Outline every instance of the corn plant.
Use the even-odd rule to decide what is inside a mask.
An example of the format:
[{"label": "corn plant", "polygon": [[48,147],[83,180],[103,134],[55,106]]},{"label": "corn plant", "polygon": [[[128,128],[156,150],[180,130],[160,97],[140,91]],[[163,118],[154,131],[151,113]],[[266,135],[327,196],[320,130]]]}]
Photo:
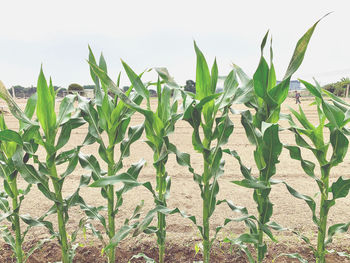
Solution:
[{"label": "corn plant", "polygon": [[[229,103],[233,90],[237,87],[237,82],[232,71],[225,83],[224,92],[217,94],[216,89],[218,74],[216,59],[210,72],[204,56],[195,43],[194,46],[197,57],[196,76],[196,94],[182,92],[182,97],[183,101],[182,105],[184,113],[182,119],[188,122],[193,127],[192,139],[192,143],[195,150],[202,154],[204,171],[201,175],[195,172],[188,162],[189,169],[194,176],[193,179],[199,186],[203,202],[202,205],[202,214],[203,218],[202,225],[197,224],[195,217],[189,217],[192,222],[196,224],[203,240],[203,258],[204,262],[210,262],[210,250],[212,245],[221,226],[216,229],[215,236],[211,238],[210,231],[210,219],[216,207],[216,196],[219,190],[218,178],[223,174],[222,145],[226,144],[230,135],[233,131],[233,125],[228,116],[230,104]],[[164,74],[160,74],[169,85],[174,85],[174,82]],[[204,131],[201,138],[200,130]]]},{"label": "corn plant", "polygon": [[[302,37],[297,44],[283,80],[277,84],[275,70],[273,62],[272,40],[270,51],[270,67],[264,57],[263,53],[268,37],[268,31],[265,35],[261,44],[261,58],[257,69],[252,80],[238,67],[234,65],[237,74],[242,82],[242,88],[236,89],[236,93],[233,97],[233,103],[236,101],[243,102],[249,107],[255,109],[255,115],[249,110],[241,111],[241,121],[246,133],[249,142],[255,146],[254,157],[255,162],[259,175],[256,177],[251,175],[251,170],[244,166],[235,151],[230,152],[240,163],[242,174],[245,178],[241,181],[234,181],[235,184],[254,189],[253,198],[257,205],[258,218],[252,217],[247,225],[250,229],[250,243],[254,244],[257,251],[256,259],[258,263],[262,262],[267,251],[267,246],[264,240],[264,233],[268,235],[273,241],[277,241],[273,238],[270,228],[281,229],[276,223],[269,222],[273,212],[273,205],[270,201],[269,197],[273,181],[272,177],[276,174],[276,165],[282,150],[282,144],[279,139],[279,127],[277,123],[279,121],[281,105],[288,95],[290,81],[292,76],[302,63],[308,44],[316,26],[319,21],[317,21]],[[256,220],[258,226],[255,226],[254,219]],[[253,260],[251,256],[248,257]]]},{"label": "corn plant", "polygon": [[[319,122],[316,126],[311,123],[299,105],[299,112],[289,109],[301,125],[301,127],[296,124],[291,117],[289,120],[290,125],[290,129],[295,135],[295,141],[298,146],[284,146],[289,150],[291,158],[300,161],[304,172],[316,182],[320,192],[319,215],[316,214],[316,202],[312,197],[300,194],[290,186],[286,185],[289,192],[295,197],[304,200],[312,211],[312,219],[318,230],[317,248],[313,247],[309,239],[303,237],[314,253],[317,263],[325,263],[326,247],[332,241],[333,235],[339,232],[345,232],[348,230],[350,223],[340,223],[333,225],[328,228],[328,236],[326,235],[327,231],[327,219],[330,208],[335,205],[337,199],[344,198],[348,195],[350,187],[350,179],[345,179],[341,176],[334,182],[330,185],[330,177],[332,168],[342,163],[347,152],[349,143],[347,137],[349,130],[346,126],[350,121],[350,105],[321,88],[317,82],[315,86],[305,81],[300,80],[305,86],[315,97],[315,104],[317,108]],[[317,160],[320,171],[320,176],[316,175],[314,171],[316,166],[313,162],[303,159],[301,152],[302,148],[311,151]],[[325,140],[324,130],[329,129],[329,141]],[[330,104],[325,98],[324,94],[329,95],[333,104]],[[329,151],[330,145],[332,149],[330,158],[326,157]],[[308,140],[304,140],[305,136]]]},{"label": "corn plant", "polygon": [[[0,218],[0,222],[6,219],[11,223],[11,227],[15,232],[15,237],[12,236],[7,226],[0,231],[4,239],[11,247],[16,257],[17,262],[20,263],[24,262],[25,258],[22,248],[22,244],[27,230],[22,234],[20,220],[20,205],[26,195],[30,190],[32,185],[29,183],[25,190],[19,189],[17,183],[18,175],[18,171],[15,166],[14,156],[17,151],[23,151],[23,140],[20,134],[14,131],[8,129],[5,123],[4,117],[1,113],[0,118],[0,166],[1,168],[0,175],[3,179],[3,183],[5,192],[0,192],[0,208],[3,212]],[[23,162],[27,162],[29,159],[29,154],[25,154]],[[6,197],[10,197],[11,201],[11,205],[8,201]]]},{"label": "corn plant", "polygon": [[[126,172],[118,174],[123,167],[123,160],[130,155],[130,146],[139,139],[143,132],[144,128],[143,124],[133,127],[129,127],[130,120],[135,111],[127,107],[125,103],[116,96],[112,98],[108,93],[108,87],[104,83],[99,81],[98,77],[91,68],[90,74],[95,84],[95,100],[91,101],[79,96],[79,106],[83,117],[89,124],[89,131],[84,143],[85,145],[97,142],[99,146],[99,155],[108,167],[107,173],[102,170],[96,158],[92,155],[88,156],[80,153],[80,162],[83,167],[92,171],[91,174],[94,181],[90,186],[93,187],[100,187],[102,196],[107,200],[107,220],[99,214],[90,213],[90,217],[99,220],[105,229],[109,239],[109,245],[104,249],[108,251],[108,262],[115,262],[115,247],[121,239],[134,228],[129,226],[123,226],[121,231],[116,232],[115,219],[119,209],[123,202],[123,194],[138,185],[137,178],[145,162],[142,160],[138,163],[131,166]],[[133,87],[130,87],[125,95],[137,105],[141,103],[143,98],[135,93],[131,94]],[[107,66],[102,54],[98,65],[107,73]],[[89,47],[89,62],[96,64],[95,58]],[[123,186],[115,192],[114,184],[123,182]],[[102,137],[105,132],[108,139],[106,145]],[[120,149],[118,158],[115,157],[116,146]],[[120,74],[117,81],[119,87]],[[96,208],[97,213],[101,208]],[[115,194],[117,198],[115,201]]]},{"label": "corn plant", "polygon": [[[137,94],[146,100],[147,109],[144,109],[128,98],[108,76],[106,71],[102,66],[98,67],[94,61],[90,59],[89,62],[92,69],[99,78],[102,83],[112,92],[121,99],[126,106],[144,115],[145,119],[144,125],[146,133],[147,143],[154,153],[153,158],[154,162],[153,164],[156,170],[156,189],[155,191],[149,182],[142,183],[153,195],[156,207],[148,213],[144,220],[139,226],[135,234],[141,231],[156,233],[159,252],[159,262],[163,263],[165,255],[166,223],[166,215],[171,213],[180,212],[178,209],[171,210],[167,208],[166,201],[169,195],[171,180],[165,168],[170,153],[176,154],[177,160],[180,165],[189,165],[189,155],[179,152],[174,144],[170,144],[168,136],[174,131],[176,122],[182,115],[177,112],[178,104],[178,90],[174,90],[166,85],[162,87],[159,78],[156,84],[157,86],[158,103],[156,112],[152,112],[150,105],[150,99],[149,92],[147,88],[155,83],[148,83],[145,85],[137,74],[124,62],[122,62],[124,68],[130,80],[132,86],[135,90]],[[157,227],[148,227],[155,214],[157,214]],[[158,73],[164,77],[164,69],[158,69]],[[174,91],[173,101],[170,100]]]},{"label": "corn plant", "polygon": [[[58,154],[58,151],[67,144],[72,130],[84,124],[86,122],[74,114],[75,110],[73,104],[75,96],[70,95],[64,98],[60,104],[58,116],[56,115],[55,108],[55,102],[56,94],[50,79],[49,86],[41,69],[39,76],[37,87],[37,96],[36,115],[38,122],[30,120],[4,90],[2,97],[7,103],[13,115],[21,121],[23,126],[28,127],[29,137],[34,139],[34,143],[44,147],[46,154],[46,158],[45,162],[40,161],[38,157],[33,152],[33,147],[27,146],[24,151],[32,154],[33,160],[38,167],[38,170],[31,165],[24,163],[22,153],[18,154],[15,165],[22,177],[29,183],[36,184],[39,190],[50,200],[55,203],[50,210],[37,220],[29,217],[25,219],[32,224],[42,224],[46,226],[52,235],[57,237],[61,246],[62,256],[62,263],[72,262],[74,253],[70,251],[71,247],[68,241],[66,228],[66,224],[69,218],[68,213],[69,207],[79,204],[82,200],[79,194],[80,186],[84,184],[84,180],[81,181],[81,185],[76,189],[75,193],[63,200],[62,192],[62,188],[65,177],[73,172],[78,162],[78,157],[79,147]],[[52,227],[52,223],[44,220],[47,215],[57,213],[58,227],[59,230],[57,234]],[[60,176],[57,171],[57,166],[64,163],[68,163],[66,170]],[[49,181],[51,180],[54,189],[53,193],[50,189]],[[40,127],[43,133],[41,133]]]}]

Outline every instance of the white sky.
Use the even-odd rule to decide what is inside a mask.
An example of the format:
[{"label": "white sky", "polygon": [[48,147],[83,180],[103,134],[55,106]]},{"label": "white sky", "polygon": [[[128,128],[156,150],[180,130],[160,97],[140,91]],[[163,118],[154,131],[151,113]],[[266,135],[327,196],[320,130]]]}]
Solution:
[{"label": "white sky", "polygon": [[[137,72],[152,67],[166,67],[178,83],[183,85],[187,79],[195,79],[195,54],[192,41],[195,40],[211,65],[215,56],[218,62],[220,75],[229,74],[231,61],[240,66],[251,76],[256,69],[260,54],[260,41],[269,28],[273,37],[274,61],[278,77],[283,77],[297,41],[317,20],[330,11],[335,11],[319,24],[312,38],[303,63],[292,79],[301,78],[309,80],[315,77],[323,84],[350,75],[350,53],[349,16],[350,0],[325,1],[321,0],[306,0],[222,1],[181,1],[152,0],[142,1],[104,1],[76,0],[64,1],[35,0],[27,1],[1,1],[0,32],[0,78],[8,88],[17,84],[24,86],[36,85],[41,62],[47,77],[52,76],[54,85],[66,87],[71,83],[92,84],[87,63],[88,51],[87,47],[89,43],[96,56],[102,51],[106,59],[111,77],[115,78],[121,69],[120,57]],[[128,83],[124,74],[123,85]]]}]

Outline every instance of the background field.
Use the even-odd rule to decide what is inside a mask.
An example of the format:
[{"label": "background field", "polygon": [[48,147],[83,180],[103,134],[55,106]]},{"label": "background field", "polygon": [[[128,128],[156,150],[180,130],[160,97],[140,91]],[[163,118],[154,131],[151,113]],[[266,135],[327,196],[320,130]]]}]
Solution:
[{"label": "background field", "polygon": [[[311,220],[311,213],[305,202],[292,197],[283,185],[274,185],[271,194],[271,200],[274,205],[274,211],[272,219],[281,225],[301,232],[312,240],[316,238],[316,229]],[[172,208],[176,207],[187,212],[201,218],[201,200],[198,185],[194,183],[191,175],[187,170],[176,163],[175,157],[171,156],[167,164],[167,170],[172,179],[171,194],[167,205]],[[181,255],[194,258],[194,246],[200,239],[196,229],[190,221],[176,215],[168,217],[168,242],[173,258],[168,258],[168,262],[185,262]],[[226,162],[225,173],[221,178],[218,199],[231,199],[234,204],[247,207],[250,213],[255,214],[256,206],[252,198],[253,191],[234,185],[229,181],[242,179],[237,161],[233,157],[223,156]],[[291,160],[287,151],[283,149],[275,178],[283,180],[301,193],[313,196],[318,190],[316,185],[312,179],[305,175],[298,161]],[[226,148],[236,150],[248,167],[254,165],[253,148],[248,141],[240,121],[240,116],[231,115],[235,128]],[[191,135],[191,129],[187,123],[179,121],[176,126],[176,130],[170,137],[171,142],[176,144],[180,151],[191,153],[191,163],[198,173],[202,171],[201,156],[192,150]],[[143,169],[139,177],[139,181],[155,181],[155,171],[152,164],[152,150],[142,141],[138,141],[131,147],[131,156],[125,160],[125,169],[143,157],[148,163]],[[130,216],[135,206],[139,203],[142,198],[145,202],[143,215],[154,206],[152,197],[148,191],[140,187],[128,192],[124,198],[124,203],[118,215],[117,224],[121,225],[126,217]],[[276,233],[277,238],[281,243],[272,246],[269,252],[268,261],[281,252],[300,252],[308,256],[308,251],[299,239],[288,231]],[[22,204],[21,213],[37,217],[41,215],[51,207],[52,203],[42,196],[41,192],[34,186]],[[133,238],[129,238],[122,243],[119,256],[125,258],[119,262],[127,262],[126,258],[133,254],[133,250],[153,253],[155,244],[155,237],[143,235]],[[89,234],[85,238],[81,234],[79,240],[85,247],[80,249],[81,252],[77,258],[81,262],[103,262],[98,249],[88,250],[90,246],[100,247],[100,242]],[[329,215],[329,225],[350,221],[350,198],[340,199]],[[244,258],[235,252],[231,256],[227,246],[220,247],[219,242],[215,247],[215,258],[213,262],[244,262]],[[63,195],[67,196],[74,192],[79,183],[80,176],[89,172],[78,166],[74,173],[66,179],[63,189]],[[212,230],[223,223],[225,218],[238,217],[226,205],[219,205],[214,213],[211,223]],[[82,188],[81,193],[87,204],[96,206],[105,204],[105,200],[100,196],[99,189],[89,188]],[[245,231],[244,225],[239,223],[231,223],[219,234],[219,241],[226,237],[233,237]],[[334,168],[331,178],[343,175],[346,179],[350,178],[350,155],[348,154],[341,166]],[[73,131],[68,148],[81,144],[87,131],[87,124]],[[71,233],[84,215],[77,206],[70,210],[70,219],[67,230]],[[349,251],[350,245],[350,232],[335,238],[333,247]],[[303,110],[313,123],[317,123],[317,114],[314,107],[309,105],[311,101],[302,101]],[[28,236],[28,240],[36,240],[49,236],[44,228],[33,228]],[[294,135],[288,131],[282,131],[280,140],[286,144],[294,144]],[[15,130],[18,126],[18,121],[8,112],[5,116],[8,127]],[[94,154],[98,157],[96,144],[81,149],[86,154]],[[287,114],[289,107],[296,108],[293,99],[289,98],[284,104],[282,111]],[[42,260],[55,260],[35,253],[30,262],[44,262]],[[141,115],[135,114],[130,124],[135,125],[140,123],[144,120]],[[45,247],[42,253],[50,252],[58,251],[56,256],[60,254],[55,244],[50,244],[51,248]],[[346,262],[345,258],[331,257],[328,262]],[[303,158],[314,161],[313,156],[310,152],[303,152]],[[283,258],[275,262],[292,262],[292,260]],[[18,100],[19,104],[24,108],[25,100]],[[38,156],[44,156],[43,149],[39,149]],[[0,262],[9,262],[3,261],[6,253],[0,256]],[[243,109],[242,105],[236,105],[235,109]],[[24,188],[24,182],[20,180],[19,186]],[[152,106],[156,105],[156,100],[152,99]],[[64,170],[64,167],[59,167],[59,172]],[[0,105],[7,109],[2,101]],[[55,221],[56,217],[52,216],[51,220]],[[257,173],[253,166],[253,174]],[[4,252],[9,250],[3,246]],[[282,126],[288,125],[282,121]]]}]

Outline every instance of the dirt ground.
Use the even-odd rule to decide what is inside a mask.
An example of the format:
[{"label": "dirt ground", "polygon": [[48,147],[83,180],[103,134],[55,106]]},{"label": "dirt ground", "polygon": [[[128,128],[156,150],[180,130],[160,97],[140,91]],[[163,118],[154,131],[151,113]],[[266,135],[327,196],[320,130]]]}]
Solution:
[{"label": "dirt ground", "polygon": [[[287,228],[297,230],[311,239],[315,245],[316,229],[311,219],[311,212],[305,202],[292,197],[283,185],[274,185],[271,194],[271,200],[274,205],[272,220]],[[195,215],[200,222],[202,205],[199,188],[186,168],[179,166],[176,162],[175,157],[171,156],[166,167],[168,172],[172,179],[171,191],[168,205],[171,209],[177,207],[189,214]],[[167,217],[167,231],[168,253],[167,262],[191,262],[202,259],[200,254],[195,255],[195,246],[200,240],[199,233],[189,220],[177,215]],[[219,180],[220,190],[217,199],[227,199],[232,200],[234,204],[246,207],[251,214],[256,214],[256,205],[252,199],[253,191],[246,188],[238,187],[229,181],[242,179],[237,161],[233,157],[225,156],[225,173]],[[317,186],[313,179],[304,174],[299,162],[290,159],[287,150],[283,150],[274,178],[286,181],[290,185],[301,193],[313,196],[318,200],[317,191]],[[239,223],[230,223],[220,233],[213,249],[213,262],[246,262],[245,257],[234,248],[220,242],[226,237],[233,238],[246,231],[244,225]],[[279,242],[275,244],[269,241],[269,254],[266,262],[270,262],[280,253],[291,253],[298,252],[313,262],[314,260],[307,246],[289,231],[274,232]],[[151,257],[156,258],[155,237],[143,234],[133,238],[129,238],[123,241],[118,249],[118,262],[127,262],[132,255],[142,252]],[[231,115],[235,127],[226,148],[237,151],[246,165],[253,168],[253,173],[258,172],[254,168],[253,147],[246,138],[244,130],[240,122],[240,117]],[[179,150],[191,154],[191,163],[198,173],[202,171],[202,161],[201,156],[193,150],[191,140],[192,133],[189,125],[183,121],[178,121],[175,131],[170,137],[170,141],[177,145]],[[143,215],[154,206],[152,196],[147,190],[140,187],[132,190],[125,195],[124,202],[117,217],[117,225],[121,225],[139,203],[144,199]],[[146,159],[147,164],[140,173],[139,180],[155,182],[155,171],[152,164],[153,154],[151,150],[144,141],[138,141],[131,147],[131,156],[124,161],[125,169],[142,158]],[[75,262],[104,262],[105,258],[101,257],[101,242],[88,233],[86,237],[79,235],[80,246]],[[21,214],[29,214],[34,217],[38,217],[47,211],[52,205],[35,186],[22,202]],[[329,225],[350,221],[350,197],[342,199],[338,199],[336,205],[332,207],[329,216]],[[56,243],[52,242],[46,245],[40,250],[33,254],[29,262],[54,262],[59,260],[60,252]],[[63,189],[63,195],[68,196],[73,193],[79,183],[80,176],[89,172],[78,166],[74,173],[66,178]],[[237,217],[225,204],[217,207],[211,219],[212,230],[223,223],[225,219]],[[89,188],[82,188],[81,193],[87,204],[95,206],[105,205],[105,200],[101,197],[99,189]],[[335,181],[340,175],[350,179],[350,154],[345,157],[345,162],[332,170],[331,181]],[[334,243],[329,247],[341,251],[350,251],[350,232],[334,237]],[[28,250],[36,240],[48,237],[48,233],[42,228],[32,228],[28,235],[26,246]],[[74,231],[84,214],[77,206],[70,210],[70,217],[68,227],[70,234]],[[87,124],[72,132],[70,143],[65,149],[81,144],[87,131]],[[317,114],[313,106],[309,106],[310,102],[303,100],[301,106],[312,122],[317,123]],[[294,136],[288,131],[282,131],[280,140],[286,144],[294,144]],[[12,262],[8,246],[3,244],[0,262]],[[18,127],[18,123],[9,113],[5,117],[8,127],[14,129]],[[97,144],[82,148],[82,152],[98,156],[97,151]],[[350,262],[349,259],[331,254],[326,262]],[[288,98],[282,109],[284,113],[288,113],[288,107],[296,108],[293,99]],[[135,114],[130,125],[140,124],[144,119],[141,115]],[[315,160],[310,152],[303,152],[303,158],[313,161]],[[274,262],[296,262],[282,256]],[[25,100],[17,100],[21,107],[25,105]],[[20,179],[20,186],[24,188],[26,184]],[[44,151],[40,148],[39,155],[44,157]],[[59,172],[63,172],[65,167],[59,167]],[[239,104],[235,109],[244,109]],[[51,220],[55,222],[55,216],[50,216]],[[105,168],[101,160],[101,166]],[[0,106],[4,106],[2,101]]]}]

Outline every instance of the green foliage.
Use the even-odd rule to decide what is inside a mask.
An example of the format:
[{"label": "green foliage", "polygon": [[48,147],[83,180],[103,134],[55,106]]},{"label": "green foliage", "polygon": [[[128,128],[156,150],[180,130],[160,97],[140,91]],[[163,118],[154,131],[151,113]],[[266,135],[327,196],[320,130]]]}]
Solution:
[{"label": "green foliage", "polygon": [[[182,118],[190,124],[193,130],[192,137],[193,148],[197,151],[202,154],[204,171],[201,175],[197,174],[190,165],[189,168],[194,180],[199,186],[203,200],[202,213],[203,217],[202,225],[198,224],[192,217],[192,222],[195,223],[201,235],[203,242],[203,262],[210,262],[210,251],[212,244],[215,240],[217,234],[222,227],[217,228],[214,237],[210,237],[210,218],[214,212],[216,207],[216,197],[219,191],[219,186],[218,179],[223,173],[224,163],[222,159],[222,146],[227,143],[229,137],[233,131],[233,124],[228,116],[230,104],[228,101],[228,97],[237,86],[237,83],[232,73],[226,83],[224,92],[221,94],[215,94],[218,75],[217,65],[215,60],[210,72],[204,56],[195,43],[194,46],[197,57],[196,76],[196,89],[195,96],[182,91],[182,97],[183,101],[182,105],[184,112]],[[170,85],[175,85],[169,78],[163,75],[163,79]],[[203,133],[203,138],[200,134],[201,129]]]},{"label": "green foliage", "polygon": [[[123,194],[135,187],[141,185],[137,180],[139,174],[145,162],[141,160],[136,164],[132,165],[125,173],[119,173],[123,167],[123,160],[130,155],[130,145],[140,139],[144,129],[144,125],[129,127],[130,120],[135,111],[127,106],[118,95],[111,97],[108,92],[109,84],[99,80],[99,76],[95,74],[93,66],[97,67],[94,56],[90,48],[89,59],[91,70],[91,76],[95,83],[95,89],[96,99],[93,101],[78,96],[79,106],[83,117],[89,125],[89,131],[84,142],[85,146],[96,142],[99,146],[98,156],[107,164],[108,169],[107,173],[101,169],[96,157],[93,155],[88,156],[81,153],[79,155],[81,166],[91,171],[90,175],[94,182],[89,186],[101,188],[101,194],[107,201],[107,208],[108,214],[106,218],[98,213],[101,208],[93,207],[85,207],[84,210],[91,219],[98,220],[103,226],[109,238],[109,242],[104,249],[108,254],[108,262],[115,262],[115,251],[114,247],[132,231],[137,226],[137,222],[129,224],[130,220],[137,219],[139,215],[138,208],[130,219],[116,232],[115,218],[123,202]],[[131,93],[132,88],[129,88],[123,95],[136,105],[140,104],[143,98],[136,93]],[[107,66],[104,58],[101,54],[99,67],[107,75]],[[116,191],[114,189],[115,183],[123,183],[124,186]],[[108,137],[108,145],[103,141],[102,135],[105,131]],[[119,157],[115,159],[115,148],[119,146]],[[115,201],[115,194],[117,198]]]},{"label": "green foliage", "polygon": [[[131,83],[130,89],[124,94],[122,90],[108,77],[106,69],[101,65],[97,66],[93,54],[90,52],[89,61],[92,76],[95,80],[95,84],[99,80],[102,86],[107,88],[120,98],[120,104],[126,109],[130,111],[137,111],[145,116],[145,123],[141,126],[145,128],[147,141],[146,142],[153,151],[154,166],[156,171],[156,191],[154,191],[150,183],[143,184],[153,195],[156,205],[164,207],[167,207],[166,201],[169,195],[171,181],[165,167],[170,153],[175,153],[178,161],[181,165],[189,165],[189,156],[178,151],[175,146],[169,142],[168,135],[174,131],[176,121],[181,118],[181,114],[177,114],[178,96],[174,95],[172,102],[171,96],[174,91],[166,85],[162,87],[159,78],[157,84],[157,88],[158,104],[155,112],[151,111],[150,106],[150,94],[147,86],[143,84],[140,78],[141,75],[137,75],[126,63],[122,61],[123,66],[128,76]],[[158,222],[156,229],[157,241],[159,248],[159,262],[164,262],[165,243],[166,235],[166,221],[165,214],[161,212],[157,212]],[[128,97],[134,87],[137,100],[133,100]],[[147,102],[147,108],[143,109],[139,105],[143,97]],[[143,224],[146,226],[151,223],[153,216]],[[164,72],[159,68],[158,73],[164,77]],[[121,152],[125,148],[125,144],[121,143]],[[119,181],[121,178],[114,177],[112,181]],[[124,176],[122,177],[126,180],[129,180]],[[140,185],[136,183],[133,185]],[[149,230],[143,229],[147,232]]]},{"label": "green foliage", "polygon": [[269,196],[271,191],[272,178],[276,173],[276,164],[279,163],[279,159],[282,149],[282,144],[279,139],[279,127],[277,123],[279,121],[281,105],[288,95],[290,79],[301,64],[303,59],[309,42],[315,28],[319,21],[317,21],[302,37],[298,42],[296,46],[283,80],[277,85],[273,61],[272,40],[270,50],[270,66],[265,59],[263,53],[268,37],[268,31],[264,37],[261,44],[261,56],[259,64],[251,80],[238,66],[234,65],[235,72],[240,79],[245,92],[237,88],[232,102],[243,102],[247,106],[254,109],[255,113],[254,115],[249,110],[241,111],[241,121],[249,141],[255,146],[254,157],[255,163],[259,173],[258,177],[252,176],[250,170],[244,166],[237,154],[229,151],[227,151],[239,161],[244,179],[241,181],[234,181],[233,183],[246,187],[254,189],[253,199],[257,203],[258,217],[256,220],[257,227],[254,222],[246,223],[249,226],[251,238],[256,237],[258,241],[254,244],[257,251],[257,262],[263,262],[268,247],[264,241],[264,233],[274,241],[269,225],[271,217],[273,213],[273,205],[270,200]]},{"label": "green foliage", "polygon": [[[291,195],[306,202],[311,211],[312,219],[318,230],[317,248],[313,246],[308,238],[292,231],[306,242],[315,255],[318,263],[325,263],[326,246],[331,243],[335,234],[348,231],[350,222],[334,224],[327,229],[328,213],[338,199],[347,197],[350,190],[350,179],[339,177],[330,185],[329,178],[332,168],[343,163],[348,150],[349,140],[350,105],[320,86],[301,81],[314,97],[319,121],[318,125],[311,123],[300,106],[298,111],[290,110],[294,117],[280,114],[281,107],[288,94],[290,79],[302,63],[308,44],[319,20],[298,41],[286,72],[281,82],[277,84],[271,43],[269,64],[263,54],[269,36],[267,32],[262,41],[260,62],[252,78],[248,77],[240,67],[233,65],[233,69],[225,79],[223,90],[217,93],[218,71],[216,59],[210,69],[202,52],[195,43],[196,63],[196,82],[188,80],[185,87],[180,87],[170,75],[166,68],[154,68],[159,76],[157,81],[144,83],[140,80],[145,72],[137,74],[122,60],[122,64],[131,85],[120,88],[120,73],[115,83],[108,75],[106,62],[102,54],[97,62],[89,47],[89,58],[90,74],[94,84],[86,87],[94,90],[95,98],[90,100],[78,95],[67,95],[56,108],[57,89],[53,85],[51,79],[47,82],[42,70],[39,75],[36,94],[30,97],[24,110],[18,106],[4,85],[0,81],[0,98],[6,102],[13,116],[19,120],[19,129],[15,131],[7,128],[4,117],[0,114],[0,175],[3,187],[0,192],[0,221],[8,220],[10,227],[0,227],[1,235],[15,253],[17,262],[22,263],[35,250],[48,240],[56,238],[62,247],[62,263],[73,262],[78,231],[89,228],[102,242],[110,263],[115,262],[115,247],[129,235],[135,236],[142,232],[156,235],[159,249],[159,262],[164,262],[166,238],[166,217],[177,213],[195,224],[202,239],[202,244],[196,246],[196,253],[202,248],[204,262],[210,262],[210,252],[220,230],[230,222],[243,222],[249,231],[233,239],[225,238],[224,242],[233,244],[246,253],[249,262],[263,262],[267,251],[265,236],[276,242],[272,231],[286,230],[271,220],[274,208],[269,196],[274,184],[283,183]],[[290,122],[289,130],[294,133],[296,145],[283,145],[289,152],[291,158],[299,161],[305,173],[316,182],[320,192],[320,204],[312,197],[300,193],[283,181],[277,181],[273,179],[283,146],[279,138],[280,128],[278,123],[282,116]],[[188,168],[199,188],[202,200],[202,211],[201,222],[177,208],[169,208],[167,204],[170,194],[171,180],[166,168],[170,153],[174,154],[178,163]],[[231,182],[237,185],[253,189],[253,198],[257,206],[257,216],[249,214],[246,208],[234,205],[229,199],[218,200],[220,178],[225,172],[224,152],[238,161],[243,178]],[[239,114],[248,140],[254,147],[253,155],[257,176],[245,164],[236,151],[223,148],[227,143],[234,129],[229,113]],[[125,193],[139,186],[145,187],[152,195],[155,205],[141,220],[143,199],[121,226],[115,227],[115,220],[124,201]],[[140,140],[144,131],[147,145],[152,149],[156,185],[138,180],[145,163],[143,159],[124,170],[124,160],[131,155],[132,144]],[[195,171],[190,162],[190,155],[179,151],[176,145],[169,140],[178,120],[185,120],[192,127],[192,147],[202,158],[202,172]],[[52,202],[52,207],[44,214],[38,218],[20,214],[21,203],[32,186],[36,185],[41,193]],[[22,246],[29,229],[36,226],[44,226],[52,237],[41,240],[24,256]],[[62,189],[66,177],[75,172],[78,163],[90,173],[80,177],[79,185],[70,196],[63,198]],[[211,218],[217,206],[226,203],[232,211],[241,215],[237,218],[225,219],[222,225],[216,227],[215,231],[210,230]],[[87,186],[100,188],[102,198],[106,199],[106,205],[97,207],[86,204],[79,193],[81,188]],[[66,228],[71,206],[79,206],[86,213],[69,240]],[[88,131],[82,145],[68,149],[71,132],[84,124],[88,124]],[[136,111],[144,116],[144,123],[130,127],[131,118]],[[98,151],[90,155],[84,154],[80,149],[94,143],[98,144]],[[151,109],[150,97],[152,93],[150,88],[156,89],[157,105],[155,110]],[[317,160],[317,164],[303,158],[303,150],[310,150]],[[53,214],[57,215],[58,233],[47,218]],[[17,180],[20,175],[28,185],[25,189],[18,189]],[[299,254],[283,254],[275,258],[284,256],[306,262]],[[68,91],[84,91],[83,87],[73,83]],[[141,253],[131,259],[142,258],[149,262],[155,261]],[[236,104],[243,104],[248,108],[238,111],[232,108]],[[39,147],[45,148],[45,158],[36,154]],[[103,231],[98,231],[94,226],[95,222],[103,226]],[[349,79],[342,79],[340,87],[349,84]],[[321,177],[315,173],[316,165],[320,169]],[[255,257],[248,244],[255,246]],[[65,168],[61,174],[57,168],[61,165]],[[108,242],[104,241],[104,231],[108,237]],[[157,224],[151,224],[156,217]],[[79,106],[74,106],[77,98]],[[24,229],[20,227],[24,224],[28,226]],[[105,217],[102,209],[107,211]],[[348,256],[345,252],[338,254]]]},{"label": "green foliage", "polygon": [[[302,195],[292,188],[287,186],[288,191],[297,198],[305,200],[312,212],[312,218],[314,223],[318,229],[318,234],[317,249],[313,248],[316,258],[316,262],[321,263],[325,263],[326,245],[332,241],[333,235],[337,232],[347,231],[350,223],[332,225],[328,230],[328,237],[326,241],[328,215],[330,208],[335,205],[337,199],[346,197],[350,189],[350,180],[340,177],[331,186],[329,180],[331,169],[343,162],[348,149],[349,142],[345,135],[349,133],[345,126],[350,120],[346,112],[350,112],[350,105],[322,89],[316,81],[316,86],[305,81],[301,81],[305,86],[315,97],[315,103],[318,113],[319,123],[316,127],[308,120],[300,106],[298,112],[291,109],[292,113],[301,125],[301,128],[294,122],[292,118],[289,119],[290,129],[295,135],[295,139],[297,146],[284,146],[289,150],[291,158],[299,160],[303,169],[307,175],[314,179],[318,186],[321,195],[319,215],[316,214],[316,201],[311,197]],[[315,175],[314,170],[316,166],[313,162],[303,159],[301,152],[301,147],[312,152],[317,160],[321,174],[321,178]],[[329,131],[329,141],[324,141],[325,136],[324,131],[326,127]],[[330,96],[332,105],[326,100],[324,94]],[[331,145],[332,150],[331,157],[327,158],[327,154],[330,148]],[[312,144],[307,142],[304,137],[308,138]],[[330,192],[332,192],[332,198],[328,197]]]},{"label": "green foliage", "polygon": [[85,92],[84,94],[84,87],[78,84],[74,83],[73,83],[69,85],[68,88],[68,93],[71,94],[77,93],[83,96],[84,96]]},{"label": "green foliage", "polygon": [[350,84],[350,80],[347,76],[347,78],[342,78],[341,80],[334,83],[330,83],[323,86],[324,89],[332,93],[337,96],[342,97],[344,97],[346,94],[346,90]]}]

